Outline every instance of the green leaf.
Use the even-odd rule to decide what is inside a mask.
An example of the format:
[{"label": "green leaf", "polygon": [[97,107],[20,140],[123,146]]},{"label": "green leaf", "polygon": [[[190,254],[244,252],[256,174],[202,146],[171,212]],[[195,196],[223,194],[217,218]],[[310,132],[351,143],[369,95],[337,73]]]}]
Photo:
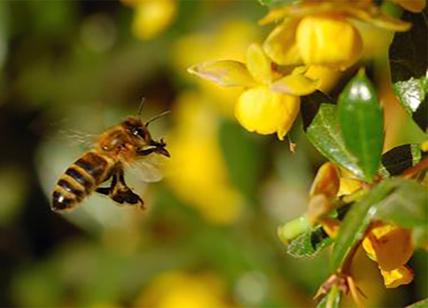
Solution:
[{"label": "green leaf", "polygon": [[401,180],[400,185],[388,196],[377,205],[376,217],[386,222],[394,223],[406,228],[421,227],[428,227],[428,192],[427,188],[418,182],[407,180]]},{"label": "green leaf", "polygon": [[362,178],[363,174],[362,170],[358,166],[354,157],[346,148],[342,137],[339,130],[336,112],[336,106],[332,102],[330,98],[320,91],[317,91],[310,95],[302,97],[301,112],[306,133],[309,140],[315,147],[322,154],[328,159],[351,172],[357,177]]},{"label": "green leaf", "polygon": [[397,32],[395,35],[389,50],[389,55],[391,71],[391,75],[393,83],[400,81],[406,81],[412,78],[418,78],[426,75],[426,70],[428,66],[428,29],[426,12],[419,13],[417,14],[405,11],[400,18],[413,24],[410,30],[405,32]]},{"label": "green leaf", "polygon": [[346,257],[356,243],[361,240],[368,225],[376,212],[374,208],[375,205],[383,200],[386,196],[392,192],[399,182],[395,179],[387,179],[374,188],[365,196],[359,201],[351,205],[351,207],[347,213],[340,227],[338,235],[334,245],[331,261],[332,267],[334,271],[341,267]]},{"label": "green leaf", "polygon": [[341,130],[347,149],[357,158],[357,163],[363,171],[365,180],[371,182],[379,167],[380,163],[383,145],[383,117],[381,108],[374,87],[363,71],[360,71],[348,84],[342,92],[339,98],[338,111],[338,116]]},{"label": "green leaf", "polygon": [[424,131],[428,128],[428,78],[424,76],[418,79],[413,78],[403,81],[398,81],[394,83],[393,87],[394,91],[400,102],[409,115],[411,115],[413,119],[420,128]]},{"label": "green leaf", "polygon": [[376,218],[386,222],[390,222],[413,230],[413,240],[417,247],[426,244],[426,237],[428,233],[428,192],[427,188],[418,182],[407,180],[402,180],[399,186],[388,196],[376,206],[377,211],[375,217]]},{"label": "green leaf", "polygon": [[341,293],[339,289],[335,284],[329,291],[326,296],[322,298],[322,300],[318,303],[317,308],[339,308],[340,306],[341,297]]},{"label": "green leaf", "polygon": [[382,165],[380,169],[380,173],[385,176],[392,176],[401,174],[405,170],[413,166],[418,163],[421,159],[422,155],[419,145],[415,144],[407,144],[398,146],[388,151],[383,154],[381,159]]},{"label": "green leaf", "polygon": [[326,247],[330,245],[332,242],[331,238],[325,233],[322,227],[319,227],[314,230],[305,232],[292,241],[287,247],[287,253],[294,257],[303,257],[310,258],[315,256]]},{"label": "green leaf", "polygon": [[428,307],[428,298],[422,300],[412,304],[408,306],[405,307],[407,308],[424,308]]}]

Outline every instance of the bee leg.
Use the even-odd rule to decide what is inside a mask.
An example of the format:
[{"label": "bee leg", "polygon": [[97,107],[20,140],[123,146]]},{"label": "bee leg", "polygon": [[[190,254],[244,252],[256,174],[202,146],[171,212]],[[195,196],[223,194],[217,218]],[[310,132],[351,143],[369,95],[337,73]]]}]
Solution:
[{"label": "bee leg", "polygon": [[108,195],[106,196],[110,195],[111,189],[111,187],[100,187],[96,189],[96,192],[104,195]]},{"label": "bee leg", "polygon": [[118,168],[113,177],[112,183],[109,189],[109,195],[111,199],[120,204],[139,205],[141,209],[145,209],[143,200],[128,187],[125,181],[124,177],[124,173],[122,168]]}]

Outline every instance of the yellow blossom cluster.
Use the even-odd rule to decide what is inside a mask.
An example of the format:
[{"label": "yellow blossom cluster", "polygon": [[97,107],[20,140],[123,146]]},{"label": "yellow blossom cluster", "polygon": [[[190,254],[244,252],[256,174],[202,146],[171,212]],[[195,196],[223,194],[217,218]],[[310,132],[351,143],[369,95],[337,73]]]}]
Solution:
[{"label": "yellow blossom cluster", "polygon": [[[358,20],[379,27],[394,31],[405,31],[409,29],[410,24],[385,14],[370,0],[359,1],[343,0],[303,0],[297,3],[284,5],[271,10],[259,23],[264,24],[279,22],[261,45],[251,44],[247,51],[246,62],[231,60],[208,61],[190,67],[189,72],[224,87],[239,87],[243,90],[235,105],[235,116],[242,126],[250,131],[265,134],[276,133],[281,141],[291,127],[299,111],[301,96],[309,94],[316,90],[327,92],[333,87],[345,70],[356,64],[362,56],[364,49],[363,38],[353,20]],[[396,0],[396,2],[406,8],[417,10],[422,6],[418,4],[409,5],[406,1]]]},{"label": "yellow blossom cluster", "polygon": [[[413,271],[405,265],[413,254],[411,231],[392,224],[375,221],[371,225],[362,242],[362,246],[368,257],[378,264],[384,283],[387,288],[394,288],[404,284],[410,283],[413,279]],[[350,179],[348,173],[341,170],[331,163],[327,162],[320,167],[314,180],[311,189],[309,206],[307,215],[309,220],[312,224],[318,223],[322,225],[325,231],[330,237],[334,238],[339,230],[340,224],[339,220],[328,216],[333,208],[333,201],[337,195],[339,196],[348,195],[360,189],[362,184],[359,180]]]}]

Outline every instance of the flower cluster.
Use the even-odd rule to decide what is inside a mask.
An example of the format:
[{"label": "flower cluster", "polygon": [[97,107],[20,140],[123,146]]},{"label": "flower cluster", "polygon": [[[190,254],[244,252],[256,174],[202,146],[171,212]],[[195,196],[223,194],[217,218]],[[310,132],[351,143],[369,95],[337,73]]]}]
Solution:
[{"label": "flower cluster", "polygon": [[[275,21],[279,23],[268,36],[262,45],[252,44],[247,50],[246,63],[229,60],[211,61],[191,66],[189,72],[223,87],[241,87],[243,91],[235,106],[235,115],[240,124],[249,131],[261,134],[275,134],[282,140],[291,127],[299,111],[300,101],[299,97],[320,90],[327,93],[334,86],[344,71],[356,64],[361,57],[364,49],[363,38],[353,20],[358,20],[379,27],[395,31],[405,31],[409,29],[410,24],[385,14],[371,1],[325,0],[321,1],[303,0],[297,4],[285,5],[271,10],[259,23],[267,24]],[[396,1],[406,7],[407,1]],[[418,9],[420,5],[414,4],[410,9]]]},{"label": "flower cluster", "polygon": [[[411,231],[392,224],[376,221],[371,224],[362,242],[362,246],[368,257],[378,264],[384,283],[387,288],[394,288],[411,282],[413,278],[413,272],[406,265],[413,253],[413,249],[411,235]],[[362,187],[362,182],[354,179],[347,178],[348,173],[342,171],[333,164],[329,162],[320,167],[313,182],[311,190],[307,216],[310,223],[314,225],[319,223],[323,226],[324,230],[330,237],[335,238],[340,226],[340,220],[328,216],[331,211],[334,207],[334,203],[337,196],[348,195],[358,190]]]}]

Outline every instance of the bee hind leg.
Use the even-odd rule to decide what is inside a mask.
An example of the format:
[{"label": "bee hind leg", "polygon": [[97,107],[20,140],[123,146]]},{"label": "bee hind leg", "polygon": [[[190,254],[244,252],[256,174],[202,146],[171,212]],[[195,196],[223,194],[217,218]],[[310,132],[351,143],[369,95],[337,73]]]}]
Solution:
[{"label": "bee hind leg", "polygon": [[122,168],[118,168],[112,176],[112,181],[110,187],[101,187],[96,190],[97,192],[108,196],[114,201],[119,204],[138,205],[141,209],[145,209],[144,202],[140,197],[140,196],[132,191],[127,185],[124,178],[124,173]]}]

